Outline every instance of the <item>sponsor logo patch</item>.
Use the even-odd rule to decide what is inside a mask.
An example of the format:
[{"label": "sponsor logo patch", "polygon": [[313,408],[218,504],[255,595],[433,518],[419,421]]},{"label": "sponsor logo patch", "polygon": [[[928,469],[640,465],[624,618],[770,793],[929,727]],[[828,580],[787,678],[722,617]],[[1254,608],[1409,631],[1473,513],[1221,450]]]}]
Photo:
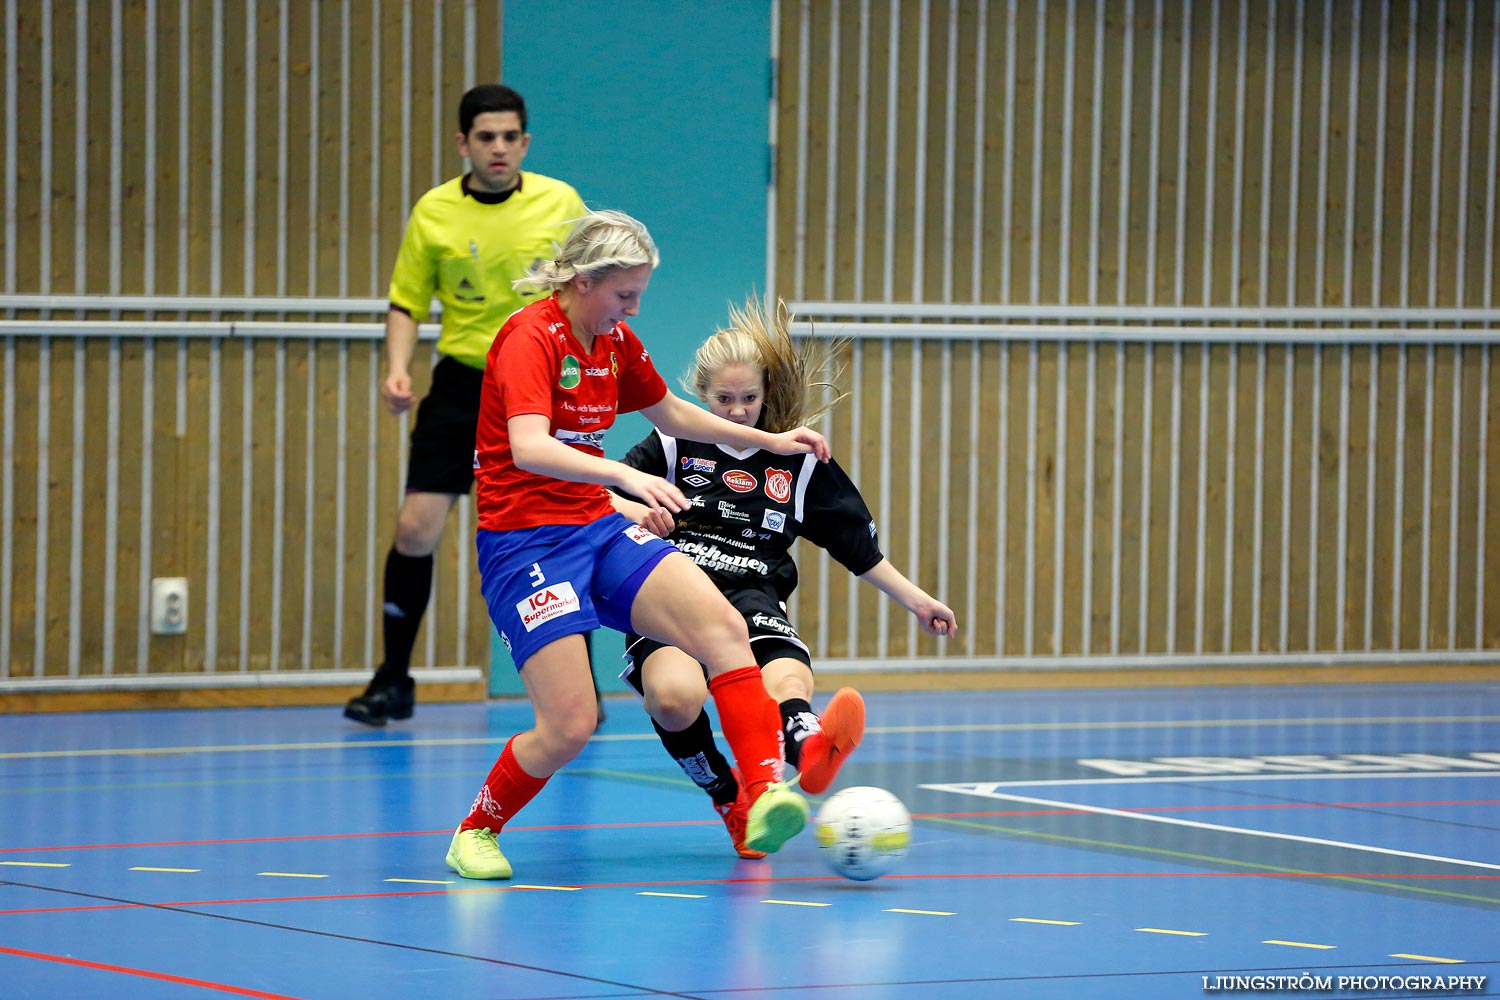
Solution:
[{"label": "sponsor logo patch", "polygon": [[767,510],[764,514],[762,526],[769,530],[777,532],[784,532],[786,516],[783,512]]},{"label": "sponsor logo patch", "polygon": [[790,500],[793,477],[789,471],[774,469],[766,469],[765,493],[773,500],[780,503],[784,503]]},{"label": "sponsor logo patch", "polygon": [[683,471],[691,471],[713,473],[716,469],[717,461],[715,460],[692,457],[681,457],[680,466]]},{"label": "sponsor logo patch", "polygon": [[774,617],[758,612],[751,618],[751,623],[762,628],[777,632],[783,635],[797,637],[795,629],[789,623],[782,619]]},{"label": "sponsor logo patch", "polygon": [[754,490],[759,484],[753,475],[745,471],[732,469],[725,472],[721,477],[726,486],[737,493],[745,493]]},{"label": "sponsor logo patch", "polygon": [[517,603],[516,609],[529,633],[546,622],[563,615],[574,613],[580,610],[580,602],[570,582],[562,581],[535,592],[527,598]]},{"label": "sponsor logo patch", "polygon": [[625,535],[638,544],[644,544],[648,541],[657,537],[642,526],[636,524],[632,524],[623,531]]},{"label": "sponsor logo patch", "polygon": [[727,501],[718,501],[718,509],[720,517],[727,521],[734,522],[746,522],[750,521],[750,516],[740,510],[733,504]]},{"label": "sponsor logo patch", "polygon": [[565,444],[602,450],[605,436],[604,430],[585,432],[561,428],[556,430],[554,436]]},{"label": "sponsor logo patch", "polygon": [[570,390],[576,388],[581,380],[581,366],[579,360],[569,353],[562,360],[558,382],[558,386],[563,389]]}]

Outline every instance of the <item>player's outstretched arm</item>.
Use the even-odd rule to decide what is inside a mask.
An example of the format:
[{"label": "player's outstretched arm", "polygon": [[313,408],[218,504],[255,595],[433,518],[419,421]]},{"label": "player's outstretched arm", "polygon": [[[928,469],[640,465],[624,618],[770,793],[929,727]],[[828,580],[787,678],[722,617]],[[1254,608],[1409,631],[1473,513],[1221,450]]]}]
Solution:
[{"label": "player's outstretched arm", "polygon": [[549,418],[540,414],[521,414],[509,419],[508,426],[511,449],[515,464],[525,471],[550,478],[616,487],[652,508],[663,507],[671,511],[685,511],[689,505],[679,488],[663,479],[611,460],[586,453],[563,443],[553,436]]},{"label": "player's outstretched arm", "polygon": [[668,435],[688,440],[727,445],[738,449],[761,448],[780,454],[814,454],[822,461],[827,461],[830,453],[826,439],[818,432],[802,426],[776,435],[755,428],[733,423],[682,399],[669,391],[660,402],[641,411],[655,426]]},{"label": "player's outstretched arm", "polygon": [[929,634],[940,636],[954,636],[958,628],[954,612],[941,602],[932,597],[905,576],[887,559],[882,559],[877,565],[859,577],[878,588],[914,615]]},{"label": "player's outstretched arm", "polygon": [[675,522],[670,513],[665,508],[659,507],[654,508],[621,496],[611,490],[609,496],[612,504],[616,511],[661,538],[668,538],[675,526]]}]

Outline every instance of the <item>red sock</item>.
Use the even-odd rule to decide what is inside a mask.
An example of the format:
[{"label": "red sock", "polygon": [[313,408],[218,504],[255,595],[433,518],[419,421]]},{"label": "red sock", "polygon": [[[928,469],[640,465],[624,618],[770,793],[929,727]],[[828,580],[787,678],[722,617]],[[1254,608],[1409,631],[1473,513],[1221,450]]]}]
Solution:
[{"label": "red sock", "polygon": [[496,833],[540,791],[549,779],[534,777],[525,772],[516,760],[512,748],[516,737],[512,737],[497,760],[473,803],[469,814],[460,825],[460,829],[475,829],[485,827]]},{"label": "red sock", "polygon": [[711,679],[708,686],[715,702],[720,723],[734,756],[744,783],[752,788],[767,782],[782,782],[785,761],[784,742],[779,709],[764,688],[760,668],[753,665],[728,671]]}]

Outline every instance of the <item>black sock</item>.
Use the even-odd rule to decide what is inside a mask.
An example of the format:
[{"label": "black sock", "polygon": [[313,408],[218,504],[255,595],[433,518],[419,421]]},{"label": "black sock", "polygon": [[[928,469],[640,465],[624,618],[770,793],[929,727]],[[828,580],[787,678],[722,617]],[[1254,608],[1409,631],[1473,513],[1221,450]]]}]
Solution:
[{"label": "black sock", "polygon": [[800,759],[801,742],[810,734],[821,730],[818,719],[807,700],[796,698],[781,702],[779,706],[785,738],[785,753],[787,764],[796,768]]},{"label": "black sock", "polygon": [[705,709],[688,728],[679,732],[665,730],[653,720],[653,725],[664,747],[691,780],[710,795],[717,804],[732,803],[738,794],[738,787],[729,764],[717,747]]},{"label": "black sock", "polygon": [[380,673],[392,682],[408,676],[411,656],[417,633],[430,597],[434,560],[432,555],[414,557],[402,555],[393,548],[388,552],[384,575],[383,631],[385,658]]}]

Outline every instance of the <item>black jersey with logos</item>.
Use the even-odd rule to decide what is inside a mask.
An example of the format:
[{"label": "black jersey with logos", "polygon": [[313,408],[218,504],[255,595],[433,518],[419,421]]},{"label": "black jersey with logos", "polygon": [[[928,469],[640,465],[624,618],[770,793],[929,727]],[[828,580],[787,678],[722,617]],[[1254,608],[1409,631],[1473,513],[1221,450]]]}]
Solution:
[{"label": "black jersey with logos", "polygon": [[797,569],[787,550],[799,536],[825,549],[854,575],[863,575],[882,561],[875,523],[857,488],[835,461],[821,462],[813,455],[782,456],[759,449],[740,451],[718,445],[678,439],[655,431],[629,451],[624,463],[675,483],[689,499],[691,510],[673,514],[677,525],[670,539],[705,571],[722,590],[767,588],[783,603],[797,586]]}]

